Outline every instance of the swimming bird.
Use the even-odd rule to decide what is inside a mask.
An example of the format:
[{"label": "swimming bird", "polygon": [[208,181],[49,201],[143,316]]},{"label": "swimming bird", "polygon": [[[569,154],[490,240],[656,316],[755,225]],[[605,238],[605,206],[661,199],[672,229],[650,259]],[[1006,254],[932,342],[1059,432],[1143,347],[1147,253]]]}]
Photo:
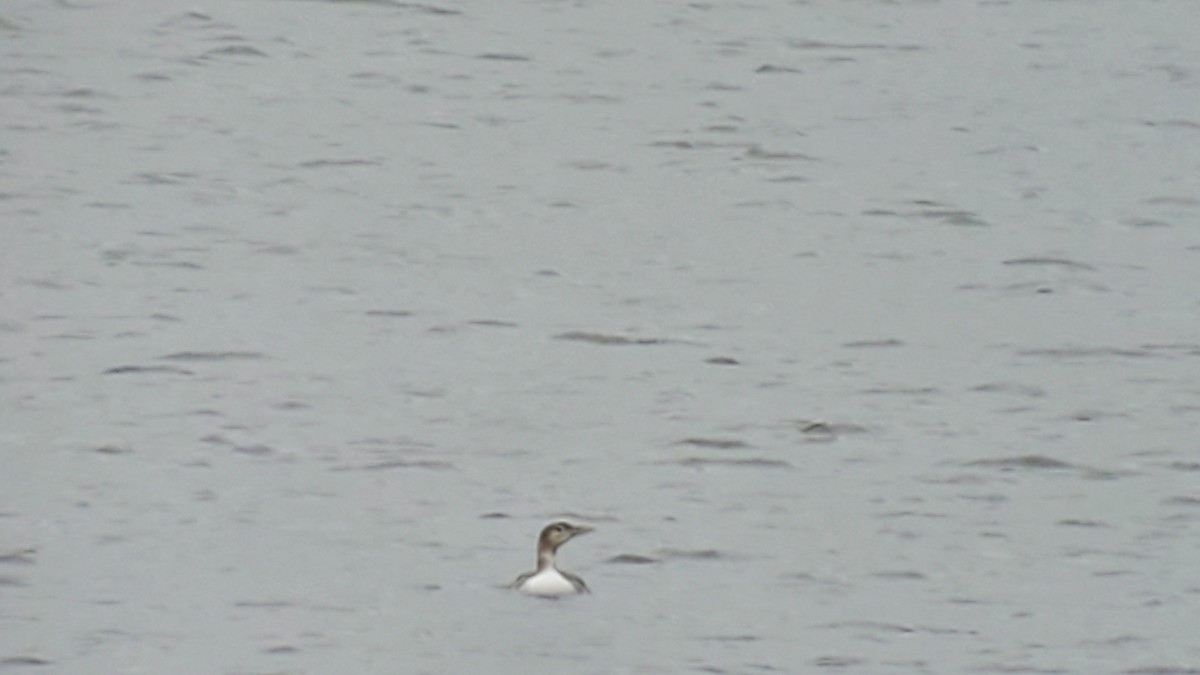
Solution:
[{"label": "swimming bird", "polygon": [[523,573],[510,586],[525,593],[546,597],[553,597],[590,592],[583,580],[576,575],[559,570],[556,565],[556,552],[560,546],[576,536],[592,531],[593,527],[572,524],[564,521],[559,521],[550,524],[543,528],[538,539],[537,548],[537,571]]}]

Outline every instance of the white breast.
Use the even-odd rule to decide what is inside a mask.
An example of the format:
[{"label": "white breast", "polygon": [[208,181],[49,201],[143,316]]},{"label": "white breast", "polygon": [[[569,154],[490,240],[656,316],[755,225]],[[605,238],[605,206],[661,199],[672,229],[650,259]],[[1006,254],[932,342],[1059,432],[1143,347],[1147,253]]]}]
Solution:
[{"label": "white breast", "polygon": [[549,567],[529,578],[519,587],[520,591],[536,595],[547,596],[555,596],[573,594],[578,592],[573,584],[554,567]]}]

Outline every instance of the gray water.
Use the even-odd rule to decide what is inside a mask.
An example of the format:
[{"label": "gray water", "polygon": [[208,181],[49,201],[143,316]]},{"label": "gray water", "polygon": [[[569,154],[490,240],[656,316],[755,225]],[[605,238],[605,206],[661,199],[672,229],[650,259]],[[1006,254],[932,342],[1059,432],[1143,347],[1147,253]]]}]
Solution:
[{"label": "gray water", "polygon": [[[11,0],[0,15],[0,671],[48,673],[1200,673],[1200,41],[1200,2],[1108,1],[515,2]],[[556,602],[526,598],[503,587],[532,564],[537,529],[563,516],[598,528],[562,549],[562,565],[587,579],[593,594]]]}]

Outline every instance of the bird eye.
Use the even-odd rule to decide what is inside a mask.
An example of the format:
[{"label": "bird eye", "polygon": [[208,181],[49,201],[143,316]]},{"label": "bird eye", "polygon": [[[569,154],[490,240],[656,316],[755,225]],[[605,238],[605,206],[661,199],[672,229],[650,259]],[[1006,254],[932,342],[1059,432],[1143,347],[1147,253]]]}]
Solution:
[{"label": "bird eye", "polygon": [[560,525],[556,525],[552,528],[554,532],[559,533],[563,531],[563,527]]}]

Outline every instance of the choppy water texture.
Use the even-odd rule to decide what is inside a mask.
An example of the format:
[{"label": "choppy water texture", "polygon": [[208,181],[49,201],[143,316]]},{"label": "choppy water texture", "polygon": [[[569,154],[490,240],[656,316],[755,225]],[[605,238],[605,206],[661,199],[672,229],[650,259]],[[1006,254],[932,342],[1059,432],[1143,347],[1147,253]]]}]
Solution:
[{"label": "choppy water texture", "polygon": [[[0,6],[0,482],[0,671],[52,673],[1200,673],[1200,17],[1193,0],[678,2],[544,0],[523,2],[16,0]],[[532,565],[536,530],[558,516],[598,526],[562,551],[564,567],[585,577],[594,594],[558,603],[525,598],[502,587]]]}]

